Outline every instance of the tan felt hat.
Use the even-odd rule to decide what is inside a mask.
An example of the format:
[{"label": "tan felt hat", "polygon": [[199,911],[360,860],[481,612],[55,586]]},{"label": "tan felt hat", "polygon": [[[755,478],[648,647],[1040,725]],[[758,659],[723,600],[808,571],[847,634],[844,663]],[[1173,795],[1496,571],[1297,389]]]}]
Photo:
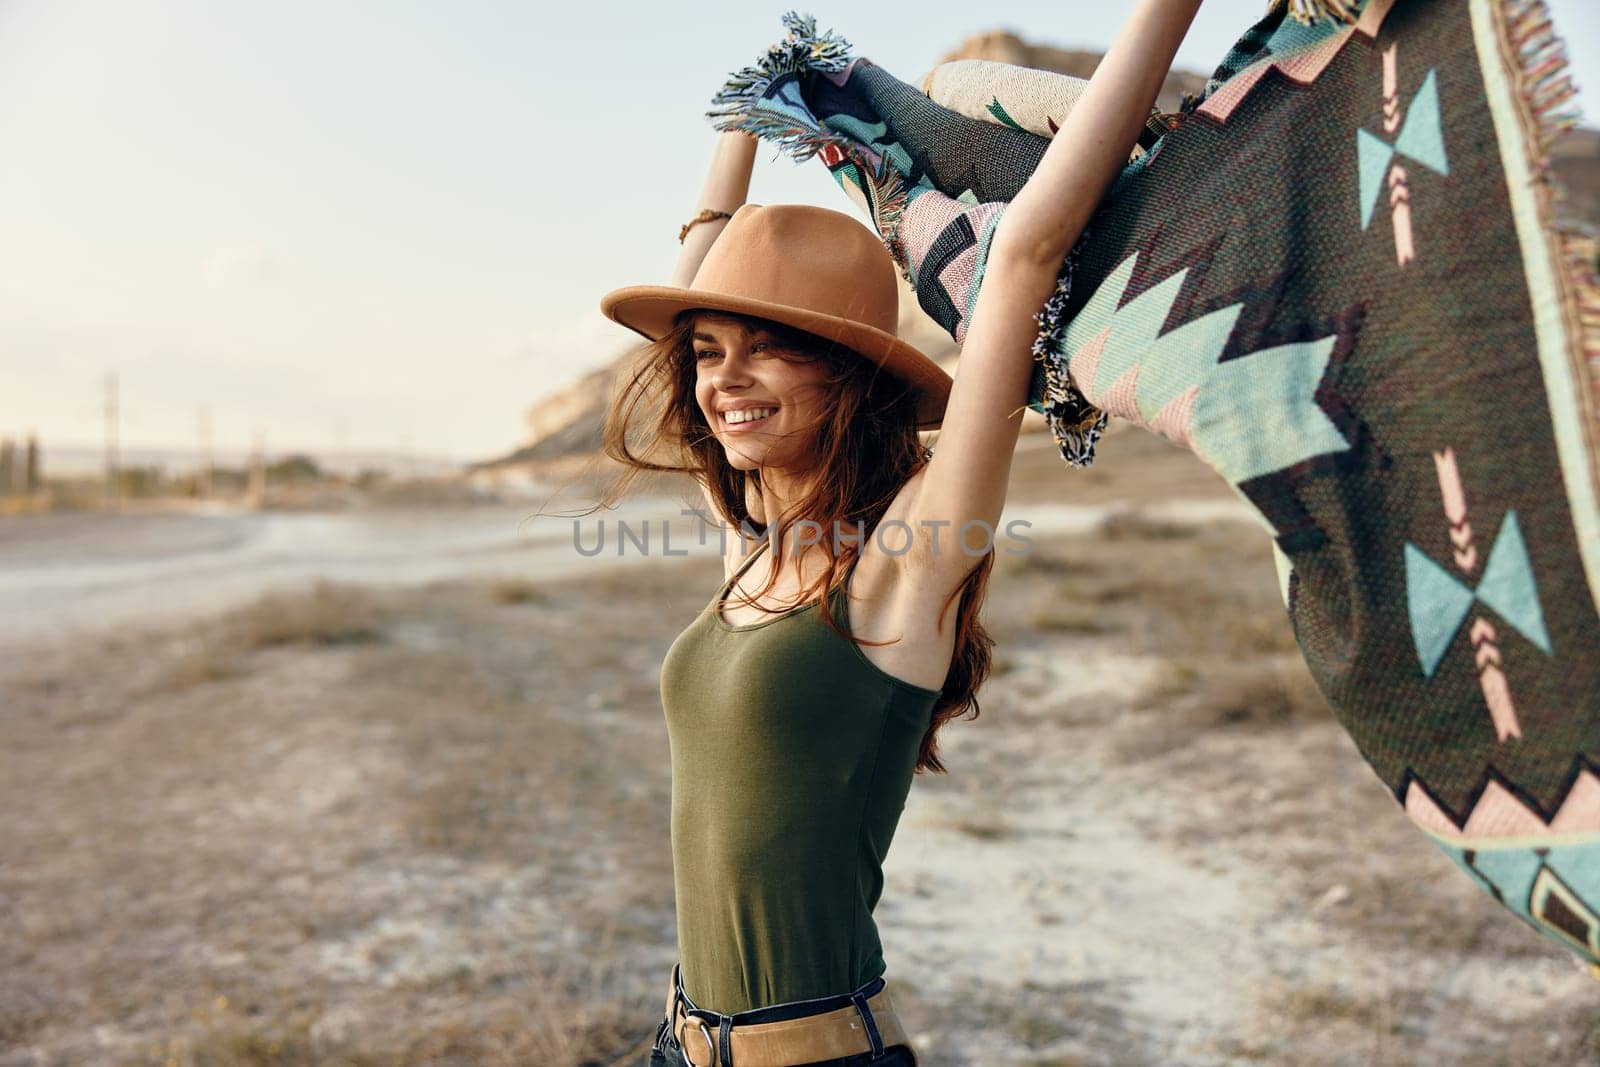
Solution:
[{"label": "tan felt hat", "polygon": [[744,205],[734,214],[705,257],[689,288],[632,285],[607,294],[601,301],[602,314],[654,341],[671,331],[677,313],[689,309],[721,310],[773,320],[848,346],[918,392],[918,429],[938,428],[954,381],[934,361],[896,336],[900,286],[894,263],[873,232],[849,215],[809,205]]}]

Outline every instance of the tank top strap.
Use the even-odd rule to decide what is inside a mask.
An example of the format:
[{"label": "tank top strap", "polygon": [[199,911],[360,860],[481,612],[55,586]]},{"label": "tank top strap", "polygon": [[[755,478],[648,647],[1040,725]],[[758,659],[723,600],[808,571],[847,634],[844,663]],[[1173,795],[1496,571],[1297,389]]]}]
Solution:
[{"label": "tank top strap", "polygon": [[733,586],[749,569],[760,554],[770,546],[770,540],[763,536],[758,547],[751,551],[730,576],[724,581],[712,603],[714,608],[719,607],[722,601],[731,590]]},{"label": "tank top strap", "polygon": [[762,537],[758,546],[747,555],[746,559],[737,567],[733,576],[735,580],[743,576],[753,564],[756,558],[769,548],[771,543],[768,538]]},{"label": "tank top strap", "polygon": [[[770,539],[762,537],[759,544],[724,582],[711,602],[712,610],[720,612],[721,606],[737,582],[750,568],[761,553],[770,547]],[[854,572],[861,559],[860,552],[847,566],[841,581],[830,590],[829,597],[837,597],[841,602],[846,599]]]},{"label": "tank top strap", "polygon": [[842,595],[847,594],[849,588],[853,577],[854,572],[861,559],[861,555],[858,550],[856,557],[846,566],[842,579],[834,591]]}]

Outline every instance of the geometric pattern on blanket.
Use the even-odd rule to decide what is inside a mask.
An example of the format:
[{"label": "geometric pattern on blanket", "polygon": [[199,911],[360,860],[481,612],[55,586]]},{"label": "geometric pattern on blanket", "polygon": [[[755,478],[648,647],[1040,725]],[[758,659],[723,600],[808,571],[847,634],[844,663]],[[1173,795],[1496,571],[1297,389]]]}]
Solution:
[{"label": "geometric pattern on blanket", "polygon": [[[1342,725],[1401,807],[1474,881],[1550,940],[1600,964],[1600,305],[1593,268],[1556,229],[1546,162],[1551,141],[1575,119],[1563,53],[1542,4],[1526,0],[1374,1],[1348,5],[1348,19],[1293,21],[1279,4],[1241,38],[1178,125],[1120,174],[1067,261],[1041,320],[1031,395],[1069,463],[1088,463],[1106,416],[1122,417],[1194,450],[1254,508],[1278,549],[1286,605],[1302,655]],[[951,110],[848,51],[846,42],[788,15],[789,38],[731,81],[714,102],[716,123],[778,141],[799,159],[818,155],[880,233],[931,315],[959,341],[965,336],[995,226],[1050,142],[1013,119],[1000,91],[991,107]],[[1017,107],[1059,122],[1066,109]],[[960,96],[982,101],[984,87],[964,84]]]}]

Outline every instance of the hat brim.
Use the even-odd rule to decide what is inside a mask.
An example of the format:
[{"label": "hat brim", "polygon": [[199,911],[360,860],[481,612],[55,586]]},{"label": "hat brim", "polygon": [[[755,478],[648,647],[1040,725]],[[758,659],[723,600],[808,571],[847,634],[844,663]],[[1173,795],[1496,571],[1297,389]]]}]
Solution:
[{"label": "hat brim", "polygon": [[680,312],[700,308],[743,314],[775,321],[845,345],[909,385],[919,394],[917,406],[918,430],[939,428],[954,380],[929,357],[892,334],[863,323],[787,305],[712,292],[661,286],[629,286],[609,293],[600,300],[603,315],[655,342],[671,331]]}]

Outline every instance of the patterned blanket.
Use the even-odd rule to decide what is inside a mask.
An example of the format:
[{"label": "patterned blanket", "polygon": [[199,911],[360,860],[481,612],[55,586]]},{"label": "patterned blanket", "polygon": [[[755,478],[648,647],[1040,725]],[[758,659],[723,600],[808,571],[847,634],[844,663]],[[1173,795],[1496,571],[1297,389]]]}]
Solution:
[{"label": "patterned blanket", "polygon": [[[1600,963],[1600,426],[1597,413],[1600,319],[1592,256],[1553,228],[1547,146],[1575,118],[1564,55],[1538,0],[1375,1],[1329,6],[1302,0],[1292,12],[1282,2],[1242,38],[1171,129],[1123,170],[1071,255],[1041,316],[1032,397],[1069,464],[1088,464],[1108,414],[1127,419],[1193,449],[1251,504],[1276,543],[1281,591],[1307,664],[1344,727],[1405,812],[1477,883],[1534,928],[1593,963]],[[714,122],[776,140],[798,158],[819,157],[878,230],[929,314],[961,342],[982,282],[989,242],[1006,207],[1038,163],[1081,83],[987,63],[939,68],[919,92],[791,14],[788,38],[730,81],[713,103]]]}]

